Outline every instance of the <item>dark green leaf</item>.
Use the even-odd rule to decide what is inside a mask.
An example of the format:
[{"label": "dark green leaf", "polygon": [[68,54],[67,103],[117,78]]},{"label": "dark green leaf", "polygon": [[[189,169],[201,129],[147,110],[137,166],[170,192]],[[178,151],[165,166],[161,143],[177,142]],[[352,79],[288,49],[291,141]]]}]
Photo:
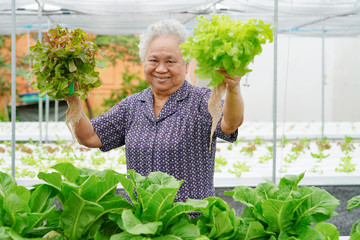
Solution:
[{"label": "dark green leaf", "polygon": [[250,222],[250,224],[245,234],[243,239],[246,240],[260,240],[264,239],[264,240],[269,238],[269,235],[265,230],[263,226],[260,222],[254,221],[252,222]]},{"label": "dark green leaf", "polygon": [[70,196],[67,200],[64,205],[64,210],[61,217],[64,227],[64,232],[67,237],[71,239],[79,239],[85,233],[83,232],[88,225],[92,223],[96,218],[99,215],[104,211],[103,207],[93,202],[87,201],[77,194],[71,191]]},{"label": "dark green leaf", "polygon": [[349,201],[348,199],[347,206],[347,210],[350,211],[355,208],[360,206],[360,195],[359,195],[357,196],[356,196],[352,198]]},{"label": "dark green leaf", "polygon": [[353,225],[351,231],[350,236],[356,235],[358,233],[359,235],[360,231],[360,219],[358,219]]},{"label": "dark green leaf", "polygon": [[55,193],[54,188],[48,185],[42,184],[41,184],[34,189],[31,194],[29,205],[31,209],[32,213],[33,212],[41,213],[47,211],[54,203],[55,198],[54,200]]},{"label": "dark green leaf", "polygon": [[[312,222],[318,223],[319,222],[324,221],[336,215],[335,210],[339,204],[339,200],[338,200],[330,194],[324,190],[314,187],[309,187],[313,192],[309,198],[300,206],[298,210],[298,214],[297,218],[300,219],[305,215],[309,216]],[[309,188],[304,186],[301,188]]]},{"label": "dark green leaf", "polygon": [[75,167],[70,163],[61,163],[54,165],[52,168],[54,169],[63,175],[66,180],[72,183],[76,183],[76,181],[79,177],[80,174],[79,173],[78,169]]},{"label": "dark green leaf", "polygon": [[167,210],[165,214],[162,216],[160,220],[164,223],[164,228],[166,228],[171,225],[174,224],[177,219],[185,213],[194,212],[199,212],[201,208],[205,208],[208,204],[209,203],[205,200],[187,199],[187,201],[185,202],[176,202],[171,209]]},{"label": "dark green leaf", "polygon": [[315,240],[326,240],[324,236],[321,233],[314,229],[310,227],[307,228],[301,232],[301,233],[297,238],[297,239],[302,240],[310,240],[308,239]]},{"label": "dark green leaf", "polygon": [[157,221],[157,222],[142,223],[133,213],[132,210],[124,210],[122,214],[122,219],[124,228],[127,232],[135,235],[146,234],[155,234],[157,231],[158,227],[162,225],[162,222]]},{"label": "dark green leaf", "polygon": [[284,201],[272,199],[268,199],[270,200],[265,200],[262,204],[263,210],[263,214],[269,225],[267,230],[278,233],[282,230],[283,231],[287,231],[292,227],[294,219],[294,210],[295,202],[293,201]]},{"label": "dark green leaf", "polygon": [[150,221],[157,221],[164,215],[166,210],[170,209],[173,206],[174,200],[176,196],[177,189],[167,188],[161,188],[153,194],[146,204],[142,214],[143,219]]},{"label": "dark green leaf", "polygon": [[321,233],[325,238],[325,240],[339,240],[339,233],[337,230],[336,226],[330,223],[318,223],[312,228],[314,229]]},{"label": "dark green leaf", "polygon": [[174,224],[171,228],[166,231],[166,235],[160,237],[154,238],[152,239],[161,240],[173,239],[178,240],[178,239],[185,240],[193,240],[199,237],[200,237],[200,232],[197,226],[193,224],[190,223],[184,219],[181,219],[178,223]]}]

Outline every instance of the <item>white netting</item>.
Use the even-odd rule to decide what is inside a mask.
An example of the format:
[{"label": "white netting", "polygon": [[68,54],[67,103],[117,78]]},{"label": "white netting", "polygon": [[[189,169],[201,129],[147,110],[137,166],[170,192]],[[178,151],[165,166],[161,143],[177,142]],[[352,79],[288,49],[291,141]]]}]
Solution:
[{"label": "white netting", "polygon": [[[39,1],[43,11],[40,20],[38,14],[38,3],[34,0],[16,0],[17,12],[16,28],[17,33],[25,33],[30,27],[30,31],[37,31],[40,23],[45,30],[49,24],[63,24],[80,28],[93,33],[114,35],[134,33],[138,33],[151,23],[161,19],[167,19],[172,18],[177,19],[191,28],[196,25],[195,16],[202,15],[209,17],[212,13],[219,14],[224,13],[235,19],[259,18],[271,24],[274,20],[274,0],[185,0],[180,1],[166,0],[147,1],[143,0],[90,0],[75,1],[71,0],[55,0]],[[330,36],[358,36],[360,32],[360,1],[354,0],[278,0],[278,30],[280,34],[290,32],[301,35],[312,36],[321,36],[324,31]],[[0,35],[11,34],[11,0],[0,0]]]}]

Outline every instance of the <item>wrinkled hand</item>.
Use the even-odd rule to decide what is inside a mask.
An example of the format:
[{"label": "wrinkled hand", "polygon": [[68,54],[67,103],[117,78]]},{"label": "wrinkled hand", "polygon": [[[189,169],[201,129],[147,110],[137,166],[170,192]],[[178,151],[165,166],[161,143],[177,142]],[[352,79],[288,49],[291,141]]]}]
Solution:
[{"label": "wrinkled hand", "polygon": [[223,79],[223,83],[227,84],[226,85],[227,90],[230,91],[238,90],[240,81],[241,80],[241,76],[236,76],[230,77],[230,76],[224,68],[223,67],[216,71],[226,77]]},{"label": "wrinkled hand", "polygon": [[81,104],[81,101],[79,96],[73,95],[68,95],[63,99],[67,102],[68,106],[73,105],[77,105]]}]

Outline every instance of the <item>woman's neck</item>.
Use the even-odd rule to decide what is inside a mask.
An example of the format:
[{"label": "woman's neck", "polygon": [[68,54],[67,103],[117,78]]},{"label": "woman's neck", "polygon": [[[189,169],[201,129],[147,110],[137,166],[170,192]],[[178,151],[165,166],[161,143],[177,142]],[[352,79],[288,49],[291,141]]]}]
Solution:
[{"label": "woman's neck", "polygon": [[154,111],[155,119],[157,119],[159,115],[161,110],[170,96],[158,96],[154,95]]}]

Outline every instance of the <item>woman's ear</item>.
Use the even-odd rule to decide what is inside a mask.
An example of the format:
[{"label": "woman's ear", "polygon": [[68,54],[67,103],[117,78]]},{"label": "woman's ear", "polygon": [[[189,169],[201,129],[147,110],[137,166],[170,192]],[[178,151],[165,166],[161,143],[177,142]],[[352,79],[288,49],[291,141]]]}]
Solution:
[{"label": "woman's ear", "polygon": [[185,65],[186,70],[186,74],[188,74],[189,68],[189,63],[186,62]]}]

